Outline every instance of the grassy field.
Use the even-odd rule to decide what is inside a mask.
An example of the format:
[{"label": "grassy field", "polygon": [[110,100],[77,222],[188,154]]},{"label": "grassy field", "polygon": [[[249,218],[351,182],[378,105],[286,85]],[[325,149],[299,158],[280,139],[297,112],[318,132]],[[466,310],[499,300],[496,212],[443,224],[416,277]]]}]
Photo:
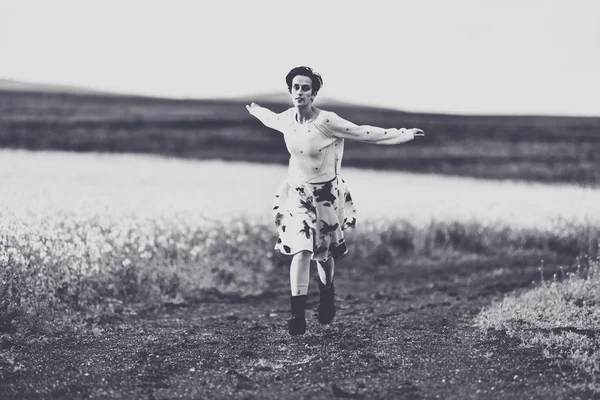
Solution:
[{"label": "grassy field", "polygon": [[501,301],[487,307],[476,319],[476,324],[485,331],[502,331],[513,337],[519,338],[525,346],[542,350],[545,356],[560,364],[573,364],[591,377],[590,385],[596,392],[600,392],[600,384],[597,379],[600,374],[600,343],[598,335],[600,331],[600,311],[598,306],[600,289],[600,260],[591,260],[584,258],[578,263],[577,271],[569,272],[562,270],[550,279],[542,277],[542,281],[533,289],[519,295],[508,296]]},{"label": "grassy field", "polygon": [[[452,393],[455,398],[464,398],[466,387],[488,398],[499,398],[498,386],[507,392],[500,399],[525,392],[503,376],[479,376],[479,365],[490,362],[489,351],[507,352],[511,348],[499,338],[482,343],[473,333],[472,321],[463,319],[508,292],[529,287],[544,259],[547,273],[576,272],[570,261],[581,255],[596,252],[600,235],[597,191],[590,188],[488,181],[346,168],[344,173],[361,214],[357,231],[348,233],[351,254],[338,269],[341,315],[332,332],[312,327],[306,340],[314,346],[330,346],[329,357],[315,358],[319,351],[290,340],[279,323],[287,311],[287,259],[273,252],[276,235],[269,217],[271,194],[286,172],[284,166],[185,160],[150,156],[0,150],[0,306],[0,389],[14,391],[16,397],[28,397],[33,389],[50,397],[65,395],[140,397],[146,381],[173,387],[184,384],[197,396],[209,398],[225,391],[235,398],[241,389],[268,399],[285,397],[299,375],[293,360],[301,356],[311,361],[298,390],[322,397],[328,388],[310,384],[321,376],[350,388],[356,378],[369,384],[372,397],[392,397],[400,384],[427,397]],[[493,368],[514,375],[515,367],[536,393],[549,390],[545,380],[557,377],[526,372],[529,357],[518,352],[500,363],[494,356]],[[128,319],[158,309],[157,320],[140,320],[141,327],[130,331]],[[224,378],[233,369],[257,384],[240,386]],[[241,363],[237,353],[229,351],[234,344],[244,354],[261,354],[258,362]],[[83,364],[93,372],[94,384],[87,385],[77,372]],[[111,358],[115,347],[130,349],[123,354],[127,367]],[[166,364],[145,361],[149,350],[164,357]],[[173,322],[173,307],[186,306],[181,322]],[[180,344],[192,325],[197,327],[189,345]],[[202,371],[206,385],[186,375],[192,371]],[[398,371],[411,376],[411,385],[398,381]],[[411,340],[412,346],[396,342],[390,354],[390,340]],[[160,383],[167,372],[176,376],[172,383]],[[463,373],[448,378],[448,368],[460,368]],[[390,375],[365,375],[390,367]],[[595,372],[579,357],[576,366]],[[105,382],[117,371],[120,384]],[[455,386],[435,386],[443,377]],[[174,390],[164,396],[186,398]],[[375,192],[388,194],[384,199],[372,197]],[[497,312],[490,321],[505,321]],[[587,381],[576,373],[570,379]],[[548,393],[566,390],[560,385]],[[415,340],[409,332],[420,331]],[[225,355],[217,361],[212,353]],[[278,379],[286,385],[272,386]],[[456,196],[446,196],[451,187]],[[199,303],[199,311],[188,308]]]},{"label": "grassy field", "polygon": [[[0,151],[0,177],[4,185],[0,198],[0,253],[4,327],[19,312],[39,314],[55,306],[89,309],[114,301],[157,305],[175,299],[192,298],[205,289],[241,295],[259,295],[268,285],[269,272],[284,261],[272,251],[275,235],[269,213],[272,193],[286,172],[285,167],[115,155]],[[597,252],[600,193],[594,190],[573,186],[552,187],[507,183],[482,182],[463,178],[446,178],[397,173],[378,173],[348,168],[345,175],[359,209],[360,228],[352,242],[351,266],[420,258],[442,260],[466,254],[502,256],[520,252],[539,254],[550,253],[572,257]],[[545,207],[538,206],[550,196],[554,202]],[[456,197],[445,196],[450,187],[457,192]],[[385,199],[372,194],[386,192]]]},{"label": "grassy field", "polygon": [[[12,92],[0,90],[0,147],[31,149],[148,153],[200,159],[217,159],[286,164],[288,157],[283,141],[279,134],[264,127],[247,113],[242,101],[190,100],[172,100],[138,97],[54,93]],[[347,143],[344,165],[351,166],[499,179],[512,179],[548,182],[565,182],[594,185],[600,181],[600,118],[576,118],[529,116],[463,116],[409,113],[399,111],[334,104],[325,107],[354,122],[389,127],[418,127],[426,130],[427,138],[401,146],[379,146],[357,143]],[[266,102],[265,105],[278,112],[288,108],[287,104]]]}]

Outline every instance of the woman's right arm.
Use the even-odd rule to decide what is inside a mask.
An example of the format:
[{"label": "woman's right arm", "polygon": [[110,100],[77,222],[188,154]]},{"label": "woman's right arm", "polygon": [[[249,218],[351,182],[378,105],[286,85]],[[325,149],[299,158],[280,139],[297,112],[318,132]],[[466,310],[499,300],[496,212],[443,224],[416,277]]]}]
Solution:
[{"label": "woman's right arm", "polygon": [[245,105],[249,113],[258,119],[266,126],[273,129],[280,131],[284,124],[285,118],[285,112],[280,114],[275,113],[268,109],[260,106],[253,102],[249,105]]}]

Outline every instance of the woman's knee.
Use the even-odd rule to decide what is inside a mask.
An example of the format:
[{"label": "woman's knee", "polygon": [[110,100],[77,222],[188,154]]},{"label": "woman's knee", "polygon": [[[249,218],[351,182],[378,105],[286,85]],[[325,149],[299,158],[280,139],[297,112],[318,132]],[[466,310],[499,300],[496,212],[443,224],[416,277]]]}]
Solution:
[{"label": "woman's knee", "polygon": [[298,261],[305,262],[310,262],[312,253],[308,251],[300,251],[294,255],[294,259],[295,257]]}]

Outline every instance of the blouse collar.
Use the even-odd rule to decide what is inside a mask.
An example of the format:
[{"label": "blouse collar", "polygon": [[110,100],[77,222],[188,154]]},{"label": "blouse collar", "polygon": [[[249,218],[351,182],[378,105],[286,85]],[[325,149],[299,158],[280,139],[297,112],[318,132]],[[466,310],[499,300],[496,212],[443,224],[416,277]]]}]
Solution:
[{"label": "blouse collar", "polygon": [[312,124],[321,119],[321,118],[323,114],[323,110],[321,108],[318,112],[317,115],[307,122],[301,123],[298,120],[298,116],[297,109],[293,108],[293,120],[296,124],[303,125],[307,125]]}]

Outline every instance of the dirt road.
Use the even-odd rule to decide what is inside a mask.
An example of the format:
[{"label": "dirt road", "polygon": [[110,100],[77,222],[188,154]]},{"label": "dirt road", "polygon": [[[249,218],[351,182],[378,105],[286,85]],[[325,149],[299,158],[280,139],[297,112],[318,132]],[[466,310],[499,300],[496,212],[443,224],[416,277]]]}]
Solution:
[{"label": "dirt road", "polygon": [[[528,399],[593,398],[592,394],[577,388],[586,378],[568,367],[554,365],[544,359],[540,350],[520,348],[516,341],[495,333],[484,335],[472,326],[472,319],[480,309],[513,289],[526,288],[538,274],[539,258],[516,257],[512,260],[463,260],[452,263],[427,263],[394,269],[382,267],[362,271],[337,269],[338,316],[332,325],[320,326],[309,309],[308,334],[291,338],[285,330],[289,301],[285,270],[276,278],[272,290],[260,297],[248,299],[209,297],[196,304],[121,319],[99,326],[95,333],[67,334],[32,341],[28,346],[16,349],[24,370],[6,374],[0,382],[0,399],[74,398],[173,399],[177,398],[296,399],[346,398],[459,399]],[[314,310],[318,298],[317,287],[313,282],[309,291],[310,307]]]}]

